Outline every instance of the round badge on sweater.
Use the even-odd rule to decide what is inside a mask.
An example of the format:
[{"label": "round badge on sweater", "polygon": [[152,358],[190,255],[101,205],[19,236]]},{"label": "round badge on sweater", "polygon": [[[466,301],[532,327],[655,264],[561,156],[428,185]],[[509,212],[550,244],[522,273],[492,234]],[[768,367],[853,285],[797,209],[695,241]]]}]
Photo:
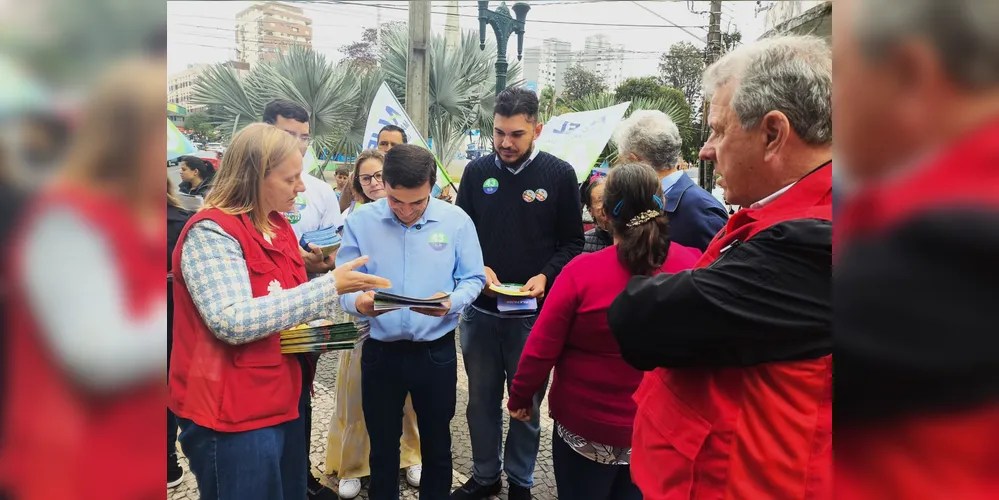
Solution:
[{"label": "round badge on sweater", "polygon": [[528,203],[533,202],[536,198],[536,194],[534,191],[530,190],[526,190],[522,193],[522,197],[524,201]]},{"label": "round badge on sweater", "polygon": [[490,195],[495,193],[498,189],[499,185],[497,178],[489,178],[484,181],[483,186],[483,190],[486,194]]},{"label": "round badge on sweater", "polygon": [[542,202],[546,200],[548,195],[547,191],[544,189],[539,189],[535,191],[535,197],[537,201]]},{"label": "round badge on sweater", "polygon": [[430,247],[436,251],[440,251],[444,250],[447,246],[448,241],[446,235],[443,233],[432,233],[429,239],[429,243]]}]

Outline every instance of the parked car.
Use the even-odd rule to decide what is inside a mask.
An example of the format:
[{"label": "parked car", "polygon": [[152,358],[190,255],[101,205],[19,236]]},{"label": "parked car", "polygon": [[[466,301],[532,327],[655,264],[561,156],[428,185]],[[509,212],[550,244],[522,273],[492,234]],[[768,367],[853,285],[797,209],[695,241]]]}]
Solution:
[{"label": "parked car", "polygon": [[204,149],[208,151],[215,151],[221,153],[225,153],[225,147],[220,143],[216,142],[212,142],[206,144]]}]

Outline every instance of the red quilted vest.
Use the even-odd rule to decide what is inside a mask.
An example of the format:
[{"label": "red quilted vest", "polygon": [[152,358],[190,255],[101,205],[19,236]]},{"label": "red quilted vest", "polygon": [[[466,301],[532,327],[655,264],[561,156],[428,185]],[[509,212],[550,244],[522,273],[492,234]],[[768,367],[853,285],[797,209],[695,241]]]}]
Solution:
[{"label": "red quilted vest", "polygon": [[[817,359],[770,363],[744,368],[706,369],[657,369],[646,374],[634,397],[639,406],[634,426],[631,476],[647,500],[796,498],[812,500],[830,498],[832,487],[832,356]],[[736,240],[744,242],[774,224],[797,219],[832,219],[831,163],[808,175],[772,203],[760,209],[743,209],[731,217],[724,230],[716,236],[694,268],[706,267],[719,258],[721,251]]]},{"label": "red quilted vest", "polygon": [[[280,336],[274,335],[243,345],[230,345],[216,338],[202,319],[193,302],[180,269],[183,244],[191,227],[203,220],[211,220],[239,242],[245,259],[254,297],[267,296],[274,281],[283,289],[291,289],[307,281],[307,276],[292,228],[286,220],[277,213],[271,213],[270,220],[276,229],[273,243],[267,243],[246,215],[226,215],[216,208],[200,211],[191,219],[181,234],[172,258],[175,271],[174,300],[174,339],[169,378],[171,410],[179,417],[191,420],[201,426],[223,432],[238,432],[262,428],[293,420],[298,417],[298,403],[302,386],[302,370],[297,357],[280,354]],[[261,310],[261,318],[269,312]]]}]

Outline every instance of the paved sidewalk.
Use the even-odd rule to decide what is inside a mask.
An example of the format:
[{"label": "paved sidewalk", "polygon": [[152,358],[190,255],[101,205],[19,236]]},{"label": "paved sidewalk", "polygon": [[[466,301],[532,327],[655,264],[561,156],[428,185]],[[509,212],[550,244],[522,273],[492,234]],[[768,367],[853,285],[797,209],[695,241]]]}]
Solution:
[{"label": "paved sidewalk", "polygon": [[[337,363],[336,352],[322,355],[319,363],[315,388],[311,452],[313,469],[320,478],[324,477],[321,472],[324,468],[327,434],[335,398],[334,388]],[[451,424],[452,436],[454,489],[463,483],[471,476],[472,456],[465,413],[468,397],[466,379],[460,347],[458,353],[458,378],[456,415]],[[541,444],[535,476],[535,486],[532,491],[534,498],[541,500],[558,499],[552,464],[551,445],[553,421],[548,417],[547,397],[542,407],[542,429]],[[199,496],[194,475],[187,472],[184,483],[169,492],[167,500],[197,500]],[[401,474],[400,478],[401,498],[405,500],[417,500],[418,490],[409,486]],[[358,498],[367,500],[367,484],[364,480],[362,491]],[[506,499],[506,481],[504,476],[504,488],[499,497],[493,498]],[[332,476],[327,483],[335,488],[338,480]],[[186,459],[182,458],[182,465],[187,469]]]}]

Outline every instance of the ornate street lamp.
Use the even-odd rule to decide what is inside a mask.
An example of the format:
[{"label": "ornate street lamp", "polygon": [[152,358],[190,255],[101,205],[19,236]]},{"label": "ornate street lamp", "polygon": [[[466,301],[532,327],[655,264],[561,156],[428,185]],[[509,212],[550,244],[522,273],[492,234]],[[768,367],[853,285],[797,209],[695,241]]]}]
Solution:
[{"label": "ornate street lamp", "polygon": [[487,23],[492,26],[497,42],[497,60],[495,64],[496,74],[496,93],[501,92],[506,87],[507,69],[506,49],[509,38],[512,33],[516,33],[518,42],[517,59],[522,60],[525,21],[527,13],[530,9],[529,5],[523,2],[516,3],[512,8],[516,17],[512,18],[504,0],[495,11],[488,10],[489,0],[479,0],[480,44],[480,50],[485,50],[486,30]]}]

